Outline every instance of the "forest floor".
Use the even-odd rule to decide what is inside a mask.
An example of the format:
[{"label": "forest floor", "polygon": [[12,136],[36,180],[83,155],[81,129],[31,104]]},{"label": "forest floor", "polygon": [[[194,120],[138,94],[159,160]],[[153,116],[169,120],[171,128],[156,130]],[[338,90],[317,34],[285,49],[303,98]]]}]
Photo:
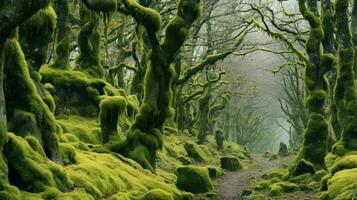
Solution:
[{"label": "forest floor", "polygon": [[[211,197],[210,200],[235,200],[244,199],[241,194],[243,193],[251,191],[250,187],[260,180],[261,180],[261,176],[275,168],[285,168],[290,162],[294,156],[283,157],[276,160],[269,160],[261,155],[253,155],[254,161],[250,166],[248,166],[241,170],[236,172],[229,172],[224,175],[216,184],[216,191],[217,195],[215,197]],[[300,200],[314,199],[314,192],[297,192],[293,193],[289,193],[276,197],[269,197],[269,194],[264,194],[265,198],[263,199],[295,199],[293,200],[302,199]]]}]

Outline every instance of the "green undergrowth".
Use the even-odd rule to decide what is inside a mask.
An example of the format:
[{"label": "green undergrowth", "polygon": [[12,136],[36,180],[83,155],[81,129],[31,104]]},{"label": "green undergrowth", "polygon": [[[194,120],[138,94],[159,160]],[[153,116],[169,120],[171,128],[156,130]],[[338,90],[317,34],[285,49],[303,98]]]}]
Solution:
[{"label": "green undergrowth", "polygon": [[327,173],[318,172],[321,173],[317,176],[312,176],[311,174],[307,173],[291,178],[289,176],[287,167],[283,168],[275,168],[264,174],[249,188],[249,195],[243,197],[244,200],[251,199],[264,199],[289,199],[299,197],[299,199],[315,199],[317,191],[318,193],[321,177]]},{"label": "green undergrowth", "polygon": [[[5,148],[5,155],[9,164],[10,180],[19,180],[20,182],[9,181],[16,187],[3,183],[0,187],[5,189],[0,193],[0,197],[12,199],[37,200],[45,199],[64,200],[76,199],[81,200],[103,199],[116,200],[132,200],[141,199],[148,200],[153,199],[158,200],[163,199],[168,200],[193,199],[194,195],[189,192],[209,192],[213,190],[212,182],[224,173],[220,166],[220,156],[235,156],[244,162],[249,159],[244,156],[246,152],[239,145],[229,142],[224,142],[224,151],[219,151],[213,136],[209,136],[207,144],[197,146],[204,157],[204,161],[198,161],[188,156],[184,145],[186,141],[194,141],[195,138],[174,129],[166,129],[164,139],[164,148],[159,153],[156,174],[144,169],[136,162],[121,155],[107,151],[94,151],[102,145],[102,139],[99,119],[70,115],[62,115],[57,120],[57,125],[60,140],[59,149],[64,162],[63,167],[45,158],[42,147],[34,137],[23,138],[10,134],[9,144]],[[182,172],[182,169],[186,169],[190,172],[199,174],[206,186],[196,191],[188,189],[184,182],[179,183],[181,189],[186,189],[188,192],[178,189],[178,171]]]}]

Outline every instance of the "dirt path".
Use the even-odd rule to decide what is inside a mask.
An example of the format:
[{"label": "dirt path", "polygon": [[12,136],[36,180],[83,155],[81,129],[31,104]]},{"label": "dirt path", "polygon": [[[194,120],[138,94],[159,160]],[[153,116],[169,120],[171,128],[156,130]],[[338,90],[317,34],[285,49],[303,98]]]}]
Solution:
[{"label": "dirt path", "polygon": [[217,196],[213,199],[222,200],[239,200],[242,193],[244,189],[248,187],[251,181],[258,178],[271,169],[279,167],[283,164],[289,163],[290,158],[286,158],[277,160],[270,161],[263,157],[259,155],[254,157],[255,161],[255,164],[246,169],[236,172],[227,173],[227,174],[223,176],[220,182],[216,187]]}]

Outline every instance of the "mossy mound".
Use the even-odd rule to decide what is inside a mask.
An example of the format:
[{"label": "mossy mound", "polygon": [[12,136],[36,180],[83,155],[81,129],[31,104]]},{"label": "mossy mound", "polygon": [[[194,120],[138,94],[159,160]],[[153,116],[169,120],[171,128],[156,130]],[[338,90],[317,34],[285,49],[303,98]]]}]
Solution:
[{"label": "mossy mound", "polygon": [[352,198],[355,194],[355,189],[357,186],[357,168],[353,168],[355,169],[351,169],[343,170],[338,172],[327,181],[327,191],[323,192],[320,196],[319,198],[323,200],[333,200],[331,199],[337,200],[350,199],[354,199]]},{"label": "mossy mound", "polygon": [[0,181],[0,199],[7,200],[22,200],[21,194],[19,189],[18,188],[11,185],[7,182],[3,181]]},{"label": "mossy mound", "polygon": [[205,154],[202,150],[196,143],[190,142],[186,142],[184,145],[184,147],[186,151],[188,156],[196,160],[197,161],[201,162],[205,162],[206,160],[207,155],[205,155]]},{"label": "mossy mound", "polygon": [[237,158],[233,156],[223,156],[225,157],[221,157],[221,168],[224,169],[232,171],[236,171],[240,169],[242,169],[242,167],[238,159],[239,158]]},{"label": "mossy mound", "polygon": [[196,193],[204,193],[209,192],[213,190],[213,186],[209,175],[208,169],[203,167],[187,166],[182,166],[184,167],[179,167],[177,170],[177,182],[176,184],[179,189],[189,192]]},{"label": "mossy mound", "polygon": [[150,190],[143,198],[143,200],[174,200],[171,194],[160,189],[152,189],[154,190]]},{"label": "mossy mound", "polygon": [[97,120],[90,118],[86,118],[78,116],[68,116],[68,117],[58,120],[59,125],[60,123],[60,128],[63,129],[63,135],[67,138],[65,138],[69,143],[68,138],[70,141],[77,140],[90,144],[100,144],[102,143],[100,126]]},{"label": "mossy mound", "polygon": [[283,179],[283,178],[287,172],[287,170],[280,168],[277,168],[273,169],[269,172],[264,174],[263,176],[262,174],[262,178],[266,180],[269,179],[277,178],[279,179]]},{"label": "mossy mound", "polygon": [[9,133],[9,140],[4,147],[4,154],[7,160],[9,169],[9,179],[11,184],[16,185],[19,189],[27,190],[33,192],[40,192],[44,191],[48,187],[55,187],[63,191],[67,191],[72,187],[72,183],[68,176],[62,168],[58,165],[49,160],[31,148],[31,147],[26,140],[11,133]]},{"label": "mossy mound", "polygon": [[339,171],[347,169],[350,169],[357,168],[357,155],[349,155],[342,157],[343,158],[337,160],[329,170],[330,171],[332,175]]},{"label": "mossy mound", "polygon": [[297,185],[293,183],[287,182],[277,182],[279,183],[275,183],[270,186],[270,193],[268,193],[272,196],[277,196],[283,193],[288,193],[296,191],[299,189]]}]

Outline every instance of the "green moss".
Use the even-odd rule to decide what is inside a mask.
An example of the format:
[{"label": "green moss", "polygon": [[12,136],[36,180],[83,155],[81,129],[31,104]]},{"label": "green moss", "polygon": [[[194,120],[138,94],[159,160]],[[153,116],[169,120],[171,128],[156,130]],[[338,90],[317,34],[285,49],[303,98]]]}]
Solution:
[{"label": "green moss", "polygon": [[313,179],[315,181],[321,181],[323,177],[327,175],[327,171],[325,170],[320,170],[318,171],[314,174]]},{"label": "green moss", "polygon": [[254,189],[258,191],[264,190],[266,190],[270,189],[270,183],[268,181],[264,180],[259,182],[254,186]]},{"label": "green moss", "polygon": [[290,193],[298,190],[299,188],[295,183],[285,182],[279,182],[271,185],[270,194],[272,196],[277,196],[281,194],[282,193]]},{"label": "green moss", "polygon": [[46,156],[42,146],[41,144],[35,137],[31,136],[26,136],[25,139],[31,147],[31,148],[42,156],[44,157]]},{"label": "green moss", "polygon": [[[61,162],[58,147],[58,141],[55,117],[48,107],[41,98],[38,93],[34,82],[30,77],[28,66],[23,53],[19,44],[15,38],[8,39],[4,47],[4,52],[5,59],[3,63],[5,67],[4,72],[6,75],[4,82],[5,86],[4,90],[6,102],[7,115],[9,126],[9,131],[14,131],[16,134],[18,129],[21,132],[26,132],[25,134],[32,134],[42,143],[47,156],[52,159],[58,162]],[[25,118],[26,122],[23,127],[17,120],[15,117],[18,113],[17,111],[23,111],[21,115]],[[31,129],[35,130],[38,129],[37,135],[30,131]],[[19,125],[17,126],[12,126],[12,123]]]},{"label": "green moss", "polygon": [[357,155],[347,155],[336,161],[335,161],[334,165],[328,170],[332,173],[332,175],[339,171],[345,170],[346,169],[350,169],[357,168]]},{"label": "green moss", "polygon": [[[327,181],[327,189],[326,193],[323,194],[323,198],[320,199],[345,199],[341,197],[343,197],[350,196],[353,192],[353,188],[356,188],[357,184],[356,179],[357,181],[357,169],[355,168],[353,169],[343,170],[338,172]],[[349,198],[344,198],[347,199]]]},{"label": "green moss", "polygon": [[22,200],[23,198],[18,188],[11,185],[4,181],[1,181],[0,184],[0,199],[7,200]]},{"label": "green moss", "polygon": [[237,158],[233,156],[223,156],[225,157],[221,157],[221,168],[224,169],[232,171],[236,171],[240,169],[242,169],[242,167],[238,159],[239,158]]},{"label": "green moss", "polygon": [[35,151],[31,148],[27,141],[9,132],[9,141],[4,147],[4,154],[8,162],[9,172],[9,180],[12,181],[11,183],[17,186],[22,189],[31,191],[36,192],[40,192],[45,190],[47,186],[57,187],[59,189],[63,191],[67,190],[71,187],[72,183],[62,168],[56,164],[50,161]]},{"label": "green moss", "polygon": [[150,190],[143,198],[143,200],[173,200],[173,198],[171,194],[160,189],[152,189],[154,190]]},{"label": "green moss", "polygon": [[184,145],[184,147],[186,151],[188,156],[196,160],[197,161],[201,162],[205,162],[206,160],[207,155],[202,151],[198,145],[192,142],[186,142]]},{"label": "green moss", "polygon": [[263,179],[271,179],[276,178],[281,179],[285,176],[286,172],[286,170],[284,169],[283,169],[278,168],[274,169],[267,173],[262,176]]},{"label": "green moss", "polygon": [[177,182],[176,184],[178,188],[183,190],[186,191],[194,193],[204,193],[212,191],[213,187],[210,179],[208,170],[207,168],[190,166],[186,166],[182,167],[177,168]]},{"label": "green moss", "polygon": [[127,105],[126,100],[124,97],[119,96],[116,96],[112,97],[107,97],[102,100],[99,106],[100,106],[100,110],[99,119],[101,125],[102,139],[103,143],[106,143],[113,139],[118,138],[118,121],[121,115],[125,114]]},{"label": "green moss", "polygon": [[75,148],[70,144],[62,143],[61,142],[59,146],[61,155],[62,156],[64,165],[67,165],[76,163],[77,159],[76,158],[76,153]]},{"label": "green moss", "polygon": [[[67,133],[69,133],[75,136],[80,141],[91,144],[102,144],[101,133],[100,129],[99,124],[95,119],[89,118],[85,118],[78,116],[70,116],[66,119],[62,119],[58,120],[58,122],[61,126],[63,129],[65,137],[67,137]],[[69,139],[68,137],[69,141],[71,141],[70,137]]]}]

